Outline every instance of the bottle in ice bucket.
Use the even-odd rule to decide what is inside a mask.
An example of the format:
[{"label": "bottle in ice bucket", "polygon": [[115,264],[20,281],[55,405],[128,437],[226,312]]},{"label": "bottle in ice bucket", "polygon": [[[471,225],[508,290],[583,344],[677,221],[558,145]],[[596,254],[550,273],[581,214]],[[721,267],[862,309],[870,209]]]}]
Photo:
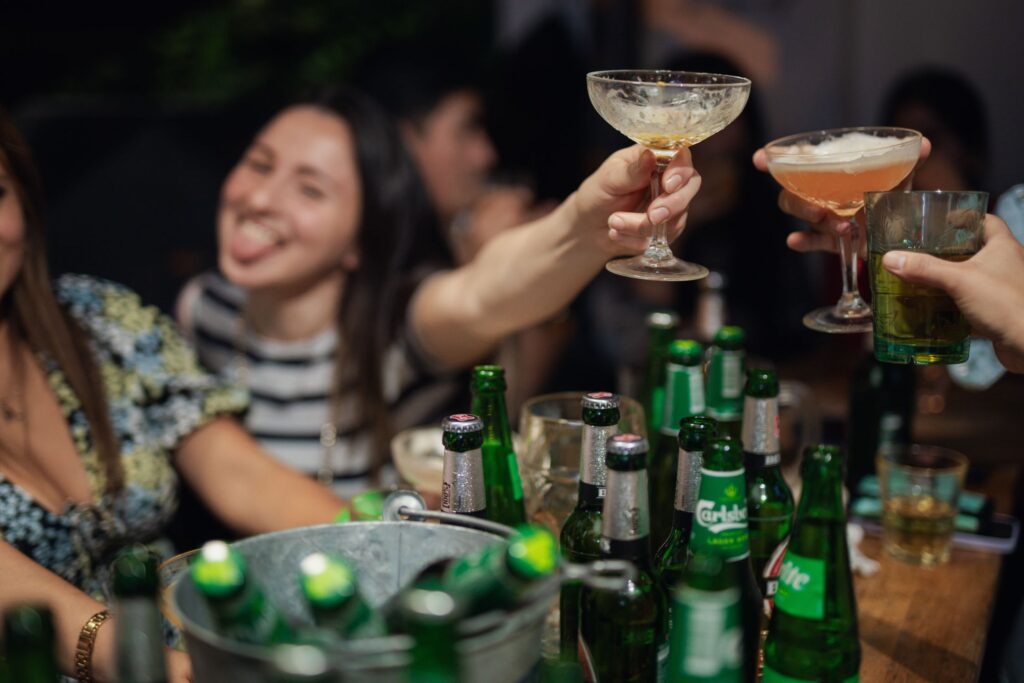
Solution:
[{"label": "bottle in ice bucket", "polygon": [[462,683],[461,670],[458,648],[457,624],[464,614],[463,605],[457,596],[443,590],[424,588],[413,588],[401,594],[398,606],[402,621],[414,642],[412,650],[407,680],[411,683]]},{"label": "bottle in ice bucket", "polygon": [[[560,536],[561,553],[566,560],[573,563],[587,563],[600,558],[601,516],[606,487],[606,448],[609,439],[616,434],[620,416],[618,395],[607,392],[591,392],[582,397],[583,431],[579,470],[578,500],[576,506],[563,525]],[[561,657],[573,661],[577,656],[580,584],[567,582],[561,587],[560,604]]]},{"label": "bottle in ice bucket", "polygon": [[536,525],[520,525],[507,541],[491,544],[478,551],[456,558],[447,566],[441,582],[442,587],[457,598],[464,606],[468,616],[498,609],[511,609],[517,606],[538,582],[551,576],[557,571],[559,560],[557,541],[546,528]]},{"label": "bottle in ice bucket", "polygon": [[484,441],[484,425],[480,418],[469,414],[453,414],[442,421],[444,454],[443,473],[440,508],[442,512],[485,518],[487,512],[484,468],[481,448]]},{"label": "bottle in ice bucket", "polygon": [[657,450],[652,451],[649,464],[650,486],[651,531],[652,547],[658,549],[668,536],[672,521],[672,514],[679,450],[679,431],[683,418],[703,414],[705,410],[704,379],[702,367],[702,348],[698,342],[691,340],[675,340],[669,344],[664,391],[664,405]]},{"label": "bottle in ice bucket", "polygon": [[624,683],[654,682],[658,680],[661,644],[664,638],[665,598],[653,575],[649,525],[646,440],[636,434],[618,434],[611,439],[607,448],[607,489],[602,516],[601,558],[629,560],[636,568],[637,576],[620,591],[599,590],[584,584],[581,595],[579,659],[588,681],[616,681]]},{"label": "bottle in ice bucket", "polygon": [[739,439],[741,435],[741,422],[743,406],[743,390],[745,357],[744,350],[745,334],[742,328],[735,326],[724,326],[715,334],[714,343],[711,349],[707,380],[707,414],[718,422],[718,435]]},{"label": "bottle in ice bucket", "polygon": [[509,526],[526,523],[522,486],[515,452],[513,446],[505,399],[506,384],[503,367],[496,365],[481,365],[474,368],[471,389],[471,412],[483,420],[484,432],[482,449],[486,500],[486,518]]},{"label": "bottle in ice bucket", "polygon": [[740,575],[736,563],[728,562],[720,555],[701,551],[694,554],[687,566],[683,580],[672,592],[674,618],[670,638],[670,652],[666,678],[667,683],[743,683],[743,640]]},{"label": "bottle in ice bucket", "polygon": [[114,602],[113,606],[116,628],[115,632],[117,680],[134,683],[164,683],[168,680],[164,655],[164,640],[163,623],[158,604],[159,584],[156,555],[143,546],[131,546],[119,553],[112,566]]},{"label": "bottle in ice bucket", "polygon": [[52,613],[48,607],[28,604],[10,608],[4,614],[3,622],[4,652],[7,668],[8,681],[20,683],[58,683],[61,679],[56,659],[54,623]]},{"label": "bottle in ice bucket", "polygon": [[261,588],[248,574],[247,564],[241,554],[222,541],[210,541],[204,545],[190,566],[189,570],[192,581],[200,594],[206,599],[219,631],[225,637],[257,645],[266,645],[290,641],[292,633],[283,616]]},{"label": "bottle in ice bucket", "polygon": [[646,322],[648,337],[648,345],[641,393],[647,421],[647,434],[656,435],[660,427],[663,412],[665,371],[668,347],[677,334],[679,326],[679,318],[676,313],[669,311],[655,311],[647,315]]},{"label": "bottle in ice bucket", "polygon": [[690,541],[691,554],[705,553],[715,554],[734,564],[739,577],[741,620],[743,635],[743,680],[752,683],[756,678],[763,609],[762,596],[751,565],[750,556],[746,484],[741,446],[738,440],[725,437],[716,437],[708,442],[703,455],[699,494]]},{"label": "bottle in ice bucket", "polygon": [[384,636],[387,632],[383,619],[366,601],[360,593],[356,572],[343,558],[323,553],[314,553],[305,557],[300,564],[300,587],[317,627],[346,639],[370,638]]},{"label": "bottle in ice bucket", "polygon": [[336,683],[340,680],[337,674],[331,670],[326,654],[320,647],[310,644],[279,644],[274,646],[271,657],[272,676],[270,680],[274,683]]},{"label": "bottle in ice bucket", "polygon": [[770,614],[771,601],[776,590],[778,574],[792,522],[794,507],[792,494],[782,475],[779,436],[779,385],[775,371],[766,369],[750,369],[745,387],[742,437],[747,485],[747,500],[751,561],[765,602],[766,614]]},{"label": "bottle in ice bucket", "polygon": [[[714,419],[704,416],[693,416],[683,419],[677,441],[679,450],[672,527],[666,540],[655,556],[656,577],[666,595],[670,597],[672,589],[681,581],[689,556],[689,546],[694,517],[699,495],[703,455],[708,441],[716,435],[716,425]],[[672,606],[669,610],[669,624],[671,628]]]},{"label": "bottle in ice bucket", "polygon": [[766,644],[762,680],[766,683],[790,683],[794,681],[834,681],[845,683],[859,680],[860,653],[854,591],[846,535],[846,517],[842,499],[842,455],[839,447],[822,445],[805,451],[801,472],[803,480],[802,492],[791,537],[785,554]]}]

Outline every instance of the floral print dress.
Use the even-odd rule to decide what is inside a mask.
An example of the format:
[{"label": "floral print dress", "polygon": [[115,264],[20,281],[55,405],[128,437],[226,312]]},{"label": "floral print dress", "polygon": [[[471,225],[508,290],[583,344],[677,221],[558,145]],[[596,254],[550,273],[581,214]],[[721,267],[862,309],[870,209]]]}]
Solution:
[{"label": "floral print dress", "polygon": [[67,503],[58,515],[41,506],[27,492],[0,474],[0,539],[101,602],[109,602],[110,563],[117,551],[128,543],[156,543],[177,504],[177,478],[171,463],[172,452],[183,438],[214,417],[244,411],[248,402],[245,394],[202,370],[191,348],[178,333],[172,321],[153,307],[143,305],[136,294],[123,286],[87,276],[68,275],[56,280],[55,296],[90,339],[105,387],[114,435],[120,441],[125,487],[115,496],[105,493],[105,474],[81,406],[60,368],[50,357],[38,356],[66,420],[85,468],[92,495],[91,504]]}]

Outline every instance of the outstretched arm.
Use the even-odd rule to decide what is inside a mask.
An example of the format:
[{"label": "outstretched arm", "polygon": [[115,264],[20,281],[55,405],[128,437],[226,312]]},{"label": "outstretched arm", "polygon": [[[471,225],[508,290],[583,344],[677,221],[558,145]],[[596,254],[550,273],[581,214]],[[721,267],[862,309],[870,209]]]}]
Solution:
[{"label": "outstretched arm", "polygon": [[240,533],[251,534],[330,522],[345,504],[320,484],[275,460],[233,419],[222,416],[199,428],[183,440],[176,451],[175,464],[207,506],[225,523]]},{"label": "outstretched arm", "polygon": [[685,225],[686,209],[700,186],[700,176],[694,171],[688,150],[679,152],[662,175],[664,193],[642,213],[635,212],[644,200],[655,165],[654,155],[638,145],[616,152],[553,212],[535,221],[507,231],[490,240],[470,263],[454,270],[438,274],[423,283],[413,298],[410,317],[414,333],[428,355],[443,368],[465,367],[490,351],[505,336],[550,318],[565,307],[602,268],[610,257],[639,253],[646,247],[653,223],[670,220],[669,240],[677,237]]}]

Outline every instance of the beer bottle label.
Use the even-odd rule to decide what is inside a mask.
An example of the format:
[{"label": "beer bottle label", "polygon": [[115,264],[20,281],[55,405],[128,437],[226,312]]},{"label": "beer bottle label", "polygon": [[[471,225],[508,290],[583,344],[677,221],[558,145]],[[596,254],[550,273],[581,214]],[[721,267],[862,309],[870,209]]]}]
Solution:
[{"label": "beer bottle label", "polygon": [[[743,383],[743,352],[731,350],[716,350],[712,355],[709,368],[708,376],[709,394],[715,399],[725,399],[731,401],[737,399],[742,395]],[[740,406],[729,406],[738,414]]]},{"label": "beer bottle label", "polygon": [[824,619],[825,589],[825,560],[802,556],[791,551],[785,554],[778,580],[778,589],[775,595],[775,608],[792,616],[813,620],[820,620]]},{"label": "beer bottle label", "polygon": [[746,458],[762,456],[764,460],[759,466],[771,466],[778,465],[780,461],[780,424],[778,398],[765,399],[746,396],[743,413],[742,436],[741,440]]},{"label": "beer bottle label", "polygon": [[765,615],[770,617],[774,606],[774,597],[778,589],[779,578],[789,541],[789,535],[776,547],[765,566],[763,572],[763,576],[766,588],[764,598]]},{"label": "beer bottle label", "polygon": [[[761,677],[761,683],[806,683],[809,681],[815,681],[820,680],[815,678],[799,678],[785,675],[778,672],[766,664],[763,669]],[[842,680],[841,683],[859,683],[859,674],[854,674]]]},{"label": "beer bottle label", "polygon": [[672,631],[673,638],[670,647],[682,653],[681,657],[673,658],[674,666],[680,670],[668,671],[668,680],[703,681],[739,680],[742,666],[739,590],[734,588],[723,591],[705,591],[684,585],[676,593],[674,611],[682,626]]},{"label": "beer bottle label", "polygon": [[691,539],[691,545],[694,551],[710,551],[731,560],[741,559],[749,555],[749,533],[747,521],[746,486],[743,468],[725,472],[701,468],[701,483],[700,498],[697,503]]},{"label": "beer bottle label", "polygon": [[618,432],[617,425],[604,426],[584,425],[582,440],[580,471],[580,480],[582,484],[593,485],[599,493],[599,498],[603,499],[607,480],[606,455],[608,441]]}]

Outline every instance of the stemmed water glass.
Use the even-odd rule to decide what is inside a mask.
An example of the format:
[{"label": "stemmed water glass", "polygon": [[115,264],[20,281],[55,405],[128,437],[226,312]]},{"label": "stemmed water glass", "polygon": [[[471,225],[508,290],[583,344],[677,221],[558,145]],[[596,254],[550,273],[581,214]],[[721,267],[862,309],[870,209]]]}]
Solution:
[{"label": "stemmed water glass", "polygon": [[817,309],[804,316],[803,322],[808,328],[827,333],[851,333],[872,331],[871,307],[861,298],[857,284],[858,244],[863,235],[863,227],[857,224],[856,215],[864,206],[865,192],[893,190],[912,172],[918,159],[922,136],[915,130],[887,127],[858,127],[831,129],[788,136],[769,143],[765,148],[769,172],[783,187],[805,200],[822,207],[849,221],[852,228],[836,239],[842,264],[843,292],[836,305]]},{"label": "stemmed water glass", "polygon": [[[740,114],[749,96],[750,82],[747,78],[715,74],[658,70],[613,70],[587,73],[587,88],[592,105],[607,123],[630,139],[651,149],[658,164],[652,175],[650,198],[652,202],[660,195],[662,172],[678,150],[696,144],[725,128]],[[699,280],[710,272],[703,266],[683,261],[674,256],[666,238],[667,222],[655,225],[652,240],[642,255],[610,261],[605,267],[611,272],[632,278],[667,281]]]}]

